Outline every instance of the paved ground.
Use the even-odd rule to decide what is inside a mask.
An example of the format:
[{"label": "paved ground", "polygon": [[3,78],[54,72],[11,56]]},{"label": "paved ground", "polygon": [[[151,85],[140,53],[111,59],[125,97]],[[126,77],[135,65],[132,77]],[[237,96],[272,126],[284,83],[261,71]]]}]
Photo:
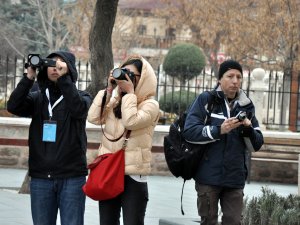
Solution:
[{"label": "paved ground", "polygon": [[[182,224],[199,224],[191,221],[198,220],[198,217],[196,207],[196,194],[193,181],[188,181],[185,186],[183,201],[183,206],[185,213],[184,217],[181,215],[180,204],[180,199],[182,183],[182,180],[172,177],[150,176],[148,180],[149,188],[149,193],[150,199],[148,205],[146,214],[145,225]],[[26,173],[26,170],[0,168],[0,225],[31,225],[32,223],[31,219],[30,202],[29,194],[18,194],[17,191],[20,186]],[[286,185],[270,183],[262,183],[252,182],[246,185],[245,190],[245,197],[251,198],[254,196],[259,196],[261,193],[261,188],[267,186],[272,190],[283,196],[287,196],[289,194],[297,194],[298,190],[297,185]],[[97,202],[87,198],[86,204],[85,223],[87,225],[99,225],[99,220]],[[57,225],[60,224],[58,219]]]}]

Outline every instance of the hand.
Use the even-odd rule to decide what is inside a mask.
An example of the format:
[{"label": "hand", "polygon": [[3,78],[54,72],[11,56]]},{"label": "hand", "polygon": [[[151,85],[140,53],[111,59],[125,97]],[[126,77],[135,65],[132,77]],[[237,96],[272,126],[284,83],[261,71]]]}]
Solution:
[{"label": "hand", "polygon": [[35,79],[37,75],[36,70],[37,69],[30,66],[27,68],[27,78],[31,80],[34,80]]},{"label": "hand", "polygon": [[60,77],[68,73],[68,68],[66,63],[62,61],[58,60],[56,62],[56,66],[57,72],[59,76]]},{"label": "hand", "polygon": [[251,121],[247,118],[246,119],[242,121],[242,124],[246,127],[251,127],[252,125]]},{"label": "hand", "polygon": [[127,80],[116,80],[116,81],[119,87],[120,91],[120,92],[127,93],[134,93],[134,86],[131,80],[127,74],[125,74]]},{"label": "hand", "polygon": [[114,70],[111,70],[109,75],[108,78],[107,85],[107,89],[112,90],[110,91],[114,90],[117,85],[116,80],[112,75],[112,71]]},{"label": "hand", "polygon": [[232,117],[228,119],[227,119],[222,123],[221,128],[221,134],[225,134],[230,132],[232,130],[238,127],[243,124],[244,121],[242,121],[240,122],[237,118],[233,117]]}]

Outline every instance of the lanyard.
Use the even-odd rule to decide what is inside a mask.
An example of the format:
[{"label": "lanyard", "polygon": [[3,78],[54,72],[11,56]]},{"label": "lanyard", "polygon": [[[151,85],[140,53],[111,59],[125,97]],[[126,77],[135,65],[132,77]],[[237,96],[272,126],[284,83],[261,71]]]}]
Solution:
[{"label": "lanyard", "polygon": [[50,97],[50,96],[48,88],[46,90],[46,95],[49,101],[48,108],[49,116],[50,120],[51,120],[53,113],[53,111],[52,111],[55,106],[59,104],[62,100],[63,99],[63,95],[61,95],[59,99],[55,102],[53,106],[51,108]]}]

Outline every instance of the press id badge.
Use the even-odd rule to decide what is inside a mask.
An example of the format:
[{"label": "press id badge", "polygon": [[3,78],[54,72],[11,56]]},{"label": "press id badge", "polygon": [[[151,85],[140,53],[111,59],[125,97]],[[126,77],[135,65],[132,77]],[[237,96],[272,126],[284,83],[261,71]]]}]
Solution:
[{"label": "press id badge", "polygon": [[43,128],[43,141],[48,142],[55,142],[56,140],[56,130],[57,126],[56,121],[44,121]]}]

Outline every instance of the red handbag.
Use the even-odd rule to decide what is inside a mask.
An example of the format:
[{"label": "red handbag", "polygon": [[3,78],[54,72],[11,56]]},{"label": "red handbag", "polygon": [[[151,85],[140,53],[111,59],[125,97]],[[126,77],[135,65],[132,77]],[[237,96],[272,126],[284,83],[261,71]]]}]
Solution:
[{"label": "red handbag", "polygon": [[131,131],[128,131],[122,149],[121,149],[114,153],[109,153],[98,156],[92,163],[88,165],[90,172],[86,184],[82,188],[85,194],[92,199],[98,201],[110,199],[115,197],[122,193],[124,190],[125,163],[125,155],[124,151],[126,147],[129,136]]},{"label": "red handbag", "polygon": [[124,191],[124,177],[125,169],[124,150],[122,149],[114,153],[110,153],[98,156],[92,163],[87,166],[90,170],[87,182],[83,187],[83,190],[86,195],[94,200],[105,200],[110,199],[115,197]]}]

